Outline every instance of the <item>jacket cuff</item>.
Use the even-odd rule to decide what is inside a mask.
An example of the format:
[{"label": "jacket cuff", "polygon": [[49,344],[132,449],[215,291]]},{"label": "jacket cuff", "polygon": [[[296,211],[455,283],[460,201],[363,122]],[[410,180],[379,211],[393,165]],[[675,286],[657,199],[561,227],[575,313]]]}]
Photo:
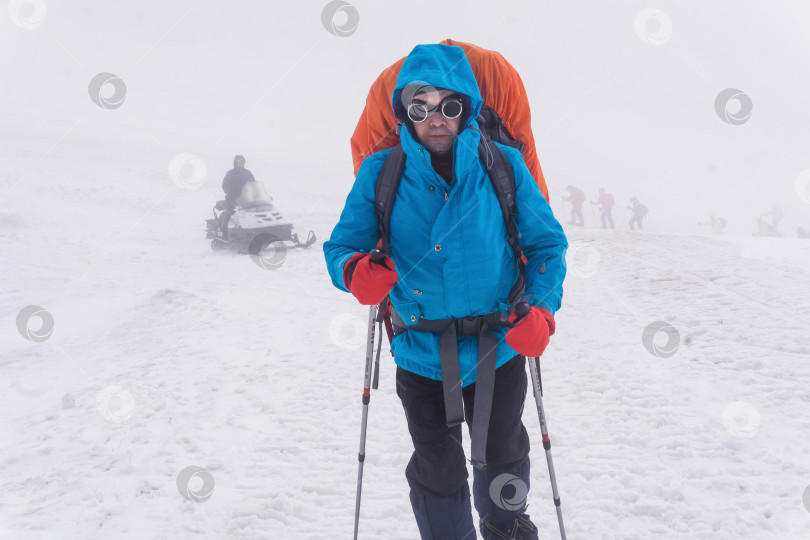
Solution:
[{"label": "jacket cuff", "polygon": [[549,312],[550,315],[554,316],[555,312],[551,306],[547,303],[542,301],[538,301],[536,302],[532,302],[532,305],[543,309],[548,312]]},{"label": "jacket cuff", "polygon": [[343,270],[343,279],[344,285],[347,289],[351,290],[351,281],[353,274],[355,268],[357,264],[362,258],[367,256],[367,254],[358,252],[351,256],[344,265]]}]

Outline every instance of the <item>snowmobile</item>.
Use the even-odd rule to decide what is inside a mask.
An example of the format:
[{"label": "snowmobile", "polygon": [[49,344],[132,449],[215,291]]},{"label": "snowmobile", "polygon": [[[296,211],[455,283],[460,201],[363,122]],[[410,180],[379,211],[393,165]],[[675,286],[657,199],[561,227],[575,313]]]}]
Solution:
[{"label": "snowmobile", "polygon": [[211,240],[211,249],[216,250],[230,250],[255,255],[272,246],[276,249],[280,247],[293,248],[306,248],[312,245],[316,240],[315,234],[310,230],[305,241],[301,242],[297,233],[293,232],[293,224],[285,220],[273,205],[273,199],[268,195],[261,181],[245,183],[239,198],[235,199],[235,204],[224,200],[217,201],[213,209],[214,218],[206,220],[206,238]]}]

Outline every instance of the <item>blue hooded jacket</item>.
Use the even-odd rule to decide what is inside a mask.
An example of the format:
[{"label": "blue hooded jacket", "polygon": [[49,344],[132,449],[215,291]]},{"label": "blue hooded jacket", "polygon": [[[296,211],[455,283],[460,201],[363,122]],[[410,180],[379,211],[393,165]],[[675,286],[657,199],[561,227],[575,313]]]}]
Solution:
[{"label": "blue hooded jacket", "polygon": [[[391,254],[399,279],[389,296],[394,308],[406,323],[419,319],[442,319],[475,316],[511,309],[507,297],[518,276],[518,268],[508,238],[498,199],[478,153],[480,135],[475,122],[483,103],[475,77],[461,47],[442,45],[419,45],[410,53],[400,71],[391,102],[398,119],[409,127],[401,96],[408,85],[429,85],[462,93],[469,114],[464,113],[460,131],[453,144],[453,180],[448,184],[432,167],[429,153],[410,129],[401,129],[400,140],[407,160],[390,219]],[[500,144],[515,172],[517,220],[521,249],[526,257],[526,291],[529,303],[554,313],[560,308],[565,270],[566,236],[517,151]],[[356,252],[368,252],[376,246],[380,235],[374,205],[376,179],[390,149],[370,155],[362,164],[339,221],[323,249],[333,285],[347,292],[342,275],[344,264]],[[394,337],[392,348],[396,363],[405,370],[440,381],[439,334],[410,330]],[[458,337],[458,350],[462,382],[465,386],[475,381],[478,343],[476,336]],[[518,354],[503,340],[506,327],[497,327],[497,368]]]}]

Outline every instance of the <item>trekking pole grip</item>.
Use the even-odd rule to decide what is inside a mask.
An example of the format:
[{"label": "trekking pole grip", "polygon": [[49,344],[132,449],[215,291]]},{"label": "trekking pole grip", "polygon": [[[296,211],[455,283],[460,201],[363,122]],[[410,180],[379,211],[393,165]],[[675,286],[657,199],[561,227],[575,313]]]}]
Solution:
[{"label": "trekking pole grip", "polygon": [[385,258],[386,256],[385,252],[378,248],[370,250],[370,258],[373,263],[380,265],[384,265]]},{"label": "trekking pole grip", "polygon": [[530,312],[530,305],[526,302],[521,302],[516,305],[515,310],[518,316],[518,320],[526,315]]}]

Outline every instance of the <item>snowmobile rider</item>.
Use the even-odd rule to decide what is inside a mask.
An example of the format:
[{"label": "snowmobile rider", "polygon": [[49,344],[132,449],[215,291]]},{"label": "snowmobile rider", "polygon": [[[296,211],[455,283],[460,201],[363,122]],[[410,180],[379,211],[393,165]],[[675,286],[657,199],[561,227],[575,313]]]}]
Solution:
[{"label": "snowmobile rider", "polygon": [[235,155],[233,162],[234,167],[226,173],[222,183],[222,188],[225,193],[225,210],[220,217],[220,222],[223,233],[223,238],[227,240],[228,236],[228,223],[236,208],[236,201],[240,196],[243,188],[246,183],[256,181],[254,175],[245,168],[246,159],[241,155]]},{"label": "snowmobile rider", "polygon": [[241,194],[243,186],[247,183],[256,181],[254,175],[245,168],[246,159],[241,155],[235,155],[233,162],[234,167],[226,173],[222,183],[222,188],[226,195],[226,199],[232,206]]},{"label": "snowmobile rider", "polygon": [[[500,489],[505,474],[527,494],[529,486],[529,437],[520,417],[528,390],[524,355],[541,356],[555,330],[554,312],[561,306],[566,236],[517,150],[500,145],[514,171],[520,248],[527,259],[524,301],[530,304],[530,312],[518,321],[508,296],[520,274],[493,185],[478,155],[480,135],[476,121],[483,103],[476,80],[462,48],[446,45],[419,45],[408,55],[400,71],[391,102],[401,127],[400,140],[406,159],[390,222],[390,252],[382,264],[372,263],[369,254],[380,238],[374,206],[376,180],[390,149],[374,153],[363,161],[342,213],[324,249],[328,270],[335,287],[353,294],[362,305],[377,305],[389,296],[395,330],[392,349],[397,367],[397,393],[403,405],[414,451],[405,472],[410,489],[410,499],[421,538],[475,538],[461,425],[465,419],[472,434],[473,496],[483,539],[537,539],[537,529],[525,513],[525,500],[504,506],[504,494],[490,495]],[[444,388],[442,374],[452,369],[456,380]],[[436,322],[446,329],[436,333]]]}]

